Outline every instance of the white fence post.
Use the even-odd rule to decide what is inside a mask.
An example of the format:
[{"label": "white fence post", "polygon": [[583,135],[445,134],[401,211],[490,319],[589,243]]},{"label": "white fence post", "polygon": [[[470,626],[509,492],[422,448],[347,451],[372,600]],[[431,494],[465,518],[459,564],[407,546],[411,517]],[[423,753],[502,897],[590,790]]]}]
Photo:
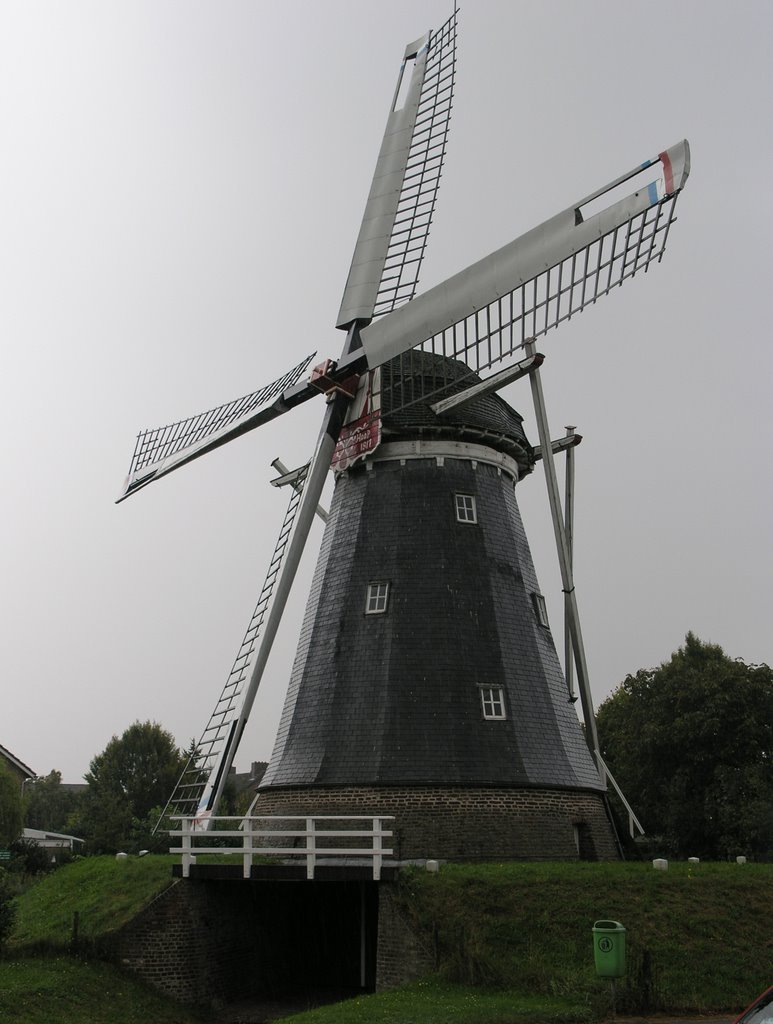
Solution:
[{"label": "white fence post", "polygon": [[188,878],[190,874],[190,869],[192,849],[192,838],[191,834],[192,828],[192,821],[188,818],[182,818],[181,823],[182,859],[182,874],[184,878]]},{"label": "white fence post", "polygon": [[316,838],[314,826],[314,818],[306,817],[306,844],[307,854],[306,858],[307,870],[307,880],[314,880],[316,859]]},{"label": "white fence post", "polygon": [[382,861],[382,852],[383,848],[382,837],[382,818],[372,818],[373,838],[373,879],[377,881],[380,880]]},{"label": "white fence post", "polygon": [[243,877],[248,880],[251,876],[251,872],[253,852],[253,823],[247,819],[244,827],[243,846]]}]

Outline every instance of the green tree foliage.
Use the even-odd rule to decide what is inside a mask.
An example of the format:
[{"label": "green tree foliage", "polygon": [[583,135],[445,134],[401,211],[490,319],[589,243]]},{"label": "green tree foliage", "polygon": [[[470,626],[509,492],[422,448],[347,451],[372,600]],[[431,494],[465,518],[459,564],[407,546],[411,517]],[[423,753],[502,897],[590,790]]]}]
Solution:
[{"label": "green tree foliage", "polygon": [[75,809],[77,802],[77,793],[62,786],[60,771],[52,770],[48,775],[39,777],[27,785],[25,792],[25,824],[30,828],[61,832],[66,832],[69,819]]},{"label": "green tree foliage", "polygon": [[23,815],[21,791],[21,783],[4,765],[0,763],[0,848],[8,849],[11,843],[21,836],[23,828]]},{"label": "green tree foliage", "polygon": [[765,859],[773,857],[773,671],[766,665],[750,665],[727,656],[719,646],[703,642],[689,632],[683,646],[658,668],[630,674],[598,711],[598,729],[603,756],[649,834],[662,837],[665,850],[676,856],[698,856],[716,860],[746,854]]},{"label": "green tree foliage", "polygon": [[172,736],[157,723],[137,721],[119,737],[114,736],[103,752],[94,758],[85,777],[88,788],[78,809],[70,820],[72,829],[87,841],[89,852],[115,852],[120,849],[132,852],[149,845],[155,809],[164,806],[176,783],[185,761]]},{"label": "green tree foliage", "polygon": [[0,954],[2,953],[6,942],[12,931],[16,917],[16,905],[14,901],[16,894],[5,869],[0,866]]}]

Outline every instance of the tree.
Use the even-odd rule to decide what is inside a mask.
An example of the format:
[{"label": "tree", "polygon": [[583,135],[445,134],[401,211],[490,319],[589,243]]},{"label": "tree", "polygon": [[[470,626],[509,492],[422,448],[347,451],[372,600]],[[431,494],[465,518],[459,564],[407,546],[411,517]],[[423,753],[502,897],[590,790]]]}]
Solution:
[{"label": "tree", "polygon": [[689,632],[683,645],[660,667],[631,674],[598,709],[598,728],[603,757],[650,835],[662,837],[665,851],[675,855],[722,859],[744,853],[763,858],[773,857],[773,671],[766,665],[746,665],[742,660],[729,658],[718,645],[703,642]]},{"label": "tree", "polygon": [[0,762],[0,848],[8,849],[11,843],[18,839],[21,835],[23,830],[23,816],[21,790],[21,782]]},{"label": "tree", "polygon": [[7,940],[12,932],[16,917],[15,889],[11,884],[8,874],[4,868],[0,866],[0,955],[2,954]]},{"label": "tree", "polygon": [[60,832],[64,832],[68,825],[68,820],[75,809],[78,797],[76,793],[64,788],[61,783],[61,773],[57,770],[52,770],[48,775],[39,777],[25,788],[25,824],[30,828]]},{"label": "tree", "polygon": [[184,766],[185,757],[178,749],[172,736],[157,723],[137,721],[119,737],[114,736],[103,752],[94,758],[85,777],[88,787],[83,800],[70,823],[86,839],[90,852],[114,852],[120,849],[135,850],[150,843],[151,811],[164,806]]}]

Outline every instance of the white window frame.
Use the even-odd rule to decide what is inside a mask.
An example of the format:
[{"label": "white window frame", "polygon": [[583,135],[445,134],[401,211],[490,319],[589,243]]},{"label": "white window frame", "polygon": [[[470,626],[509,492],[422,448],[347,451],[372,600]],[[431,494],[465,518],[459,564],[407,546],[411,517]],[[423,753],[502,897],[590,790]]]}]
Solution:
[{"label": "white window frame", "polygon": [[369,615],[386,613],[388,604],[389,590],[389,582],[385,581],[373,581],[368,584],[365,613]]},{"label": "white window frame", "polygon": [[475,496],[471,494],[457,492],[455,495],[455,500],[456,520],[461,523],[468,524],[477,524],[477,509]]},{"label": "white window frame", "polygon": [[486,720],[507,720],[507,715],[505,701],[504,688],[497,686],[479,686],[483,718]]},{"label": "white window frame", "polygon": [[549,623],[547,611],[547,607],[545,598],[541,593],[533,592],[532,597],[535,613],[539,624],[549,629]]}]

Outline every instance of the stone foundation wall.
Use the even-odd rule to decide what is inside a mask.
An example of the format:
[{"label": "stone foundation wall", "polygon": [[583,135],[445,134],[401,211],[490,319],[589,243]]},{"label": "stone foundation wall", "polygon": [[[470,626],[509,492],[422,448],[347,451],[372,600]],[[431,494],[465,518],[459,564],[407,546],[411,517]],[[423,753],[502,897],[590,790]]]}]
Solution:
[{"label": "stone foundation wall", "polygon": [[[315,882],[181,879],[174,883],[103,945],[103,952],[159,990],[183,1003],[211,1006],[253,996],[269,998],[328,987],[354,991],[360,984],[361,912],[366,914],[366,986],[375,985],[378,899],[377,882]],[[398,939],[390,941],[387,924],[384,943],[397,952],[407,940],[403,931]]]},{"label": "stone foundation wall", "polygon": [[375,987],[377,992],[403,985],[433,972],[436,967],[434,951],[416,934],[395,896],[396,887],[394,883],[380,883],[378,890],[378,931]]},{"label": "stone foundation wall", "polygon": [[181,880],[174,883],[107,942],[107,949],[121,964],[164,993],[185,1003],[205,1004],[234,997],[234,988],[240,988],[240,979],[254,971],[255,948],[245,904],[251,904],[249,887],[242,887],[239,895],[221,886],[217,890],[191,880]]},{"label": "stone foundation wall", "polygon": [[391,843],[396,860],[438,859],[443,860],[513,859],[518,860],[619,860],[619,850],[601,793],[572,790],[405,787],[310,787],[306,789],[284,789],[273,787],[262,791],[252,813],[259,815],[334,814],[395,815],[395,821],[388,825],[394,833]]}]

